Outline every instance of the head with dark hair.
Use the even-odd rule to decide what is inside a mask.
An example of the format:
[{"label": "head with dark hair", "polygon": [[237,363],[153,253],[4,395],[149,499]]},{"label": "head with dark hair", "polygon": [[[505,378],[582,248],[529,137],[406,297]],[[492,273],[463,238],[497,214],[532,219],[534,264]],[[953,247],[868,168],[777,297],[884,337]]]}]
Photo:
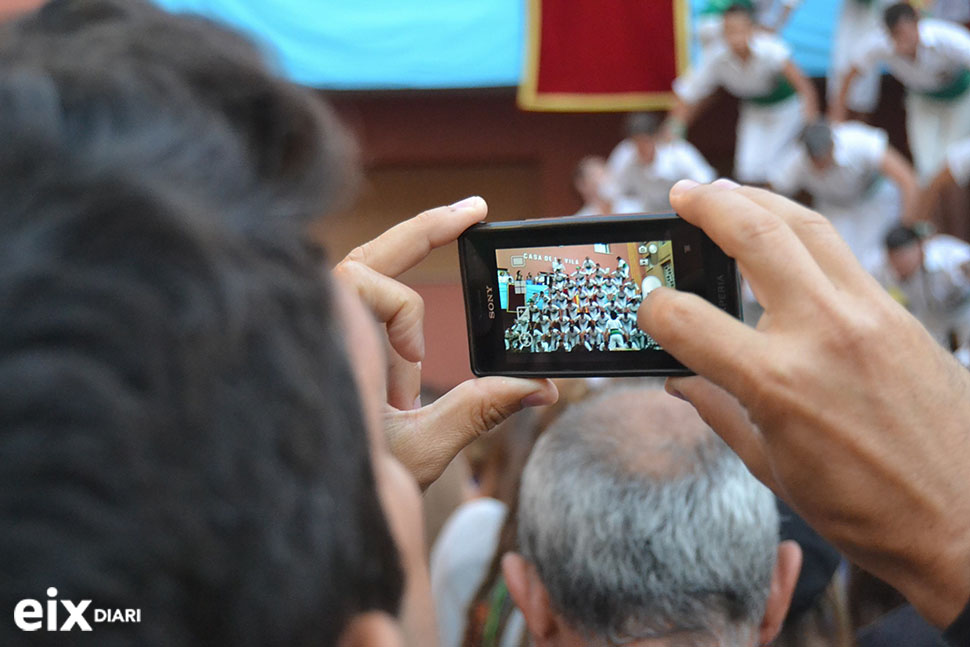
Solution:
[{"label": "head with dark hair", "polygon": [[723,40],[736,56],[742,57],[746,56],[750,48],[749,43],[755,32],[755,17],[753,5],[747,2],[735,2],[727,7],[723,13]]},{"label": "head with dark hair", "polygon": [[625,130],[627,137],[635,144],[640,161],[645,164],[653,163],[656,153],[657,137],[660,131],[662,123],[660,118],[656,113],[644,112],[630,113],[625,120]]},{"label": "head with dark hair", "polygon": [[[0,48],[0,231],[0,292],[5,304],[0,314],[0,481],[1,607],[12,610],[21,598],[45,600],[47,587],[56,587],[60,600],[91,600],[94,608],[142,608],[141,624],[98,624],[92,633],[72,633],[72,645],[334,645],[352,617],[369,609],[396,613],[403,584],[398,554],[378,497],[368,436],[333,294],[319,274],[323,255],[305,241],[302,223],[341,186],[335,177],[346,162],[330,144],[346,139],[316,102],[261,69],[241,39],[202,20],[165,14],[139,2],[59,2],[4,28]],[[247,87],[213,89],[191,72],[190,35],[217,48],[230,43],[218,68]],[[24,642],[10,615],[0,626],[0,644]],[[30,634],[31,644],[64,644],[43,631]],[[289,107],[298,124],[281,125]],[[274,227],[260,226],[268,216],[280,218]]]},{"label": "head with dark hair", "polygon": [[10,61],[25,60],[46,66],[58,75],[87,77],[92,71],[110,70],[119,74],[134,72],[143,80],[144,90],[165,102],[175,81],[194,99],[194,110],[208,110],[236,135],[250,174],[276,199],[273,210],[265,215],[266,219],[285,218],[309,222],[348,198],[356,181],[356,150],[326,103],[312,92],[282,80],[269,69],[257,47],[241,36],[205,18],[185,14],[175,17],[144,0],[53,0],[38,10],[0,29],[0,56]]},{"label": "head with dark hair", "polygon": [[920,238],[916,230],[910,226],[901,224],[897,224],[890,229],[886,234],[884,240],[886,248],[890,251],[912,245],[918,243]]},{"label": "head with dark hair", "polygon": [[909,21],[914,22],[918,21],[918,15],[914,7],[908,2],[899,2],[886,7],[883,13],[883,23],[891,33],[901,21]]},{"label": "head with dark hair", "polygon": [[736,15],[742,15],[748,17],[752,22],[755,18],[755,12],[754,5],[750,2],[733,2],[726,7],[723,12],[723,16]]},{"label": "head with dark hair", "polygon": [[833,163],[834,140],[831,126],[825,120],[820,120],[806,126],[801,135],[800,139],[810,159],[815,167],[821,170],[829,167]]},{"label": "head with dark hair", "polygon": [[886,8],[883,14],[883,21],[892,39],[895,50],[897,54],[910,57],[915,56],[919,42],[918,21],[919,17],[913,6],[907,2],[899,2]]},{"label": "head with dark hair", "polygon": [[887,233],[884,240],[890,265],[899,279],[906,280],[913,276],[922,265],[924,259],[920,236],[914,228],[903,224],[899,224],[890,229]]}]

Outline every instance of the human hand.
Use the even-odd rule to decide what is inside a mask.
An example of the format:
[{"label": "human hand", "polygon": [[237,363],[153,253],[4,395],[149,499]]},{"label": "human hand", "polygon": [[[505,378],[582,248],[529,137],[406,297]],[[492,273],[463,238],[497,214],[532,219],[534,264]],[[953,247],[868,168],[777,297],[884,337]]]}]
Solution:
[{"label": "human hand", "polygon": [[709,186],[684,181],[671,190],[671,203],[680,216],[703,229],[738,264],[766,312],[753,330],[697,296],[661,288],[650,293],[639,310],[639,325],[698,376],[668,380],[668,390],[686,398],[747,464],[748,469],[854,561],[900,590],[927,619],[941,626],[953,621],[970,595],[970,377],[909,313],[892,300],[858,263],[828,221],[816,213],[769,192],[721,180]]},{"label": "human hand", "polygon": [[450,206],[431,209],[403,222],[350,252],[335,268],[334,275],[356,291],[378,320],[386,325],[388,356],[387,405],[384,428],[392,452],[411,472],[423,490],[435,480],[462,448],[523,407],[552,404],[559,396],[551,380],[496,377],[472,379],[462,383],[430,405],[420,406],[421,365],[425,352],[423,328],[424,305],[420,295],[394,278],[421,262],[434,249],[455,241],[464,230],[485,218],[488,207],[480,197],[472,197]]}]

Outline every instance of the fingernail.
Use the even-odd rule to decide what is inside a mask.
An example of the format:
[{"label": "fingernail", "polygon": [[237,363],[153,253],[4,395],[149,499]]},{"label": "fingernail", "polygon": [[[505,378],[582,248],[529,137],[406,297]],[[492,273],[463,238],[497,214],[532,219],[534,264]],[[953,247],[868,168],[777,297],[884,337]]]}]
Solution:
[{"label": "fingernail", "polygon": [[719,178],[712,183],[712,185],[722,188],[731,190],[735,189],[740,188],[739,184],[727,178]]},{"label": "fingernail", "polygon": [[421,408],[422,404],[421,397],[419,394],[415,399],[413,404],[412,406],[412,410],[416,410]]},{"label": "fingernail", "polygon": [[521,400],[522,407],[529,407],[540,406],[550,404],[549,396],[543,391],[537,391],[527,396]]},{"label": "fingernail", "polygon": [[677,182],[670,190],[670,196],[673,197],[679,195],[699,186],[699,183],[693,180],[688,179],[684,179]]},{"label": "fingernail", "polygon": [[468,209],[479,205],[482,200],[482,198],[478,196],[472,196],[452,204],[449,208],[453,211]]}]

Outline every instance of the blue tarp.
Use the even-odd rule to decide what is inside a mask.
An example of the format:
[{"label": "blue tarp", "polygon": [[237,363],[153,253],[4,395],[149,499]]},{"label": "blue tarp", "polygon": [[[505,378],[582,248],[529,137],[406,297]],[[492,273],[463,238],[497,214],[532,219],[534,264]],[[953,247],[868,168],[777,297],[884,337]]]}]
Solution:
[{"label": "blue tarp", "polygon": [[[342,89],[457,88],[516,86],[521,75],[524,46],[525,0],[360,0],[356,2],[338,2],[323,0],[155,0],[160,5],[172,11],[188,11],[204,14],[242,30],[261,44],[286,75],[297,82],[321,88]],[[806,0],[793,16],[783,35],[791,43],[797,63],[810,75],[822,76],[827,68],[831,38],[840,0]]]}]

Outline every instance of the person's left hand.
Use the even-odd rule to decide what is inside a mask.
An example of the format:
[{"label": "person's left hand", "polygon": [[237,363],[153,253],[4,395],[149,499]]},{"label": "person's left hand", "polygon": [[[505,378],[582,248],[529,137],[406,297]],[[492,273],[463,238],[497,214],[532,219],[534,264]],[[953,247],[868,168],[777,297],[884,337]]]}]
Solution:
[{"label": "person's left hand", "polygon": [[392,452],[409,469],[423,489],[436,480],[460,450],[523,407],[553,404],[558,398],[557,389],[549,379],[525,379],[496,376],[466,380],[433,403],[422,407],[420,401],[421,365],[425,352],[423,329],[424,305],[420,295],[394,278],[421,262],[434,249],[455,241],[464,230],[487,217],[487,205],[481,197],[472,197],[450,206],[434,208],[403,222],[350,252],[334,269],[335,277],[354,289],[378,320],[385,324],[388,343],[388,377],[385,431]]}]

